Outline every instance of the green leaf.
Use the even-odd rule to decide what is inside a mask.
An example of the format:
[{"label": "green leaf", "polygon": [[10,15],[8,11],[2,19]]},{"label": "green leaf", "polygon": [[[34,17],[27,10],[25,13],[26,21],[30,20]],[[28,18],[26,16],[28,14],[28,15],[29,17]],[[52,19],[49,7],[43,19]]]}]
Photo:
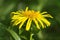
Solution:
[{"label": "green leaf", "polygon": [[14,31],[10,29],[6,29],[13,37],[15,40],[22,40],[20,38],[16,33],[15,31],[14,33]]}]

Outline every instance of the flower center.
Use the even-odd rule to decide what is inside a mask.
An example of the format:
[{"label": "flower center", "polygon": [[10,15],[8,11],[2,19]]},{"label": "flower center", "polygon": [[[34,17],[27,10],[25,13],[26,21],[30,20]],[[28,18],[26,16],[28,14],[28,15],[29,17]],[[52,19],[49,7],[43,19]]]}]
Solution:
[{"label": "flower center", "polygon": [[28,10],[30,11],[25,11],[21,14],[23,14],[23,16],[30,18],[36,18],[38,14],[32,10]]}]

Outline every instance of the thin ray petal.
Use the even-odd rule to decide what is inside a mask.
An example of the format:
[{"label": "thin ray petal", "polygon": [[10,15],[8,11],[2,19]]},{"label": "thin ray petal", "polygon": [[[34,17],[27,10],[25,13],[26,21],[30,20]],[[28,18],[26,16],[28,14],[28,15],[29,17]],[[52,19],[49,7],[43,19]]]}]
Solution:
[{"label": "thin ray petal", "polygon": [[17,25],[23,21],[24,20],[26,19],[24,18],[23,18],[19,19],[19,21],[14,25]]},{"label": "thin ray petal", "polygon": [[14,25],[17,25],[23,21],[21,20],[19,21]]},{"label": "thin ray petal", "polygon": [[24,18],[22,21],[22,22],[19,26],[19,28],[20,30],[22,26],[27,19],[28,18]]},{"label": "thin ray petal", "polygon": [[50,26],[51,23],[46,19],[44,18],[40,19],[48,26]]},{"label": "thin ray petal", "polygon": [[32,20],[35,22],[35,23],[38,29],[40,29],[39,24],[38,26],[38,21],[35,19]]},{"label": "thin ray petal", "polygon": [[10,21],[12,22],[16,21],[14,20]]},{"label": "thin ray petal", "polygon": [[15,25],[16,25],[16,23],[20,22],[17,20],[12,24]]},{"label": "thin ray petal", "polygon": [[19,15],[15,15],[10,19],[19,19],[20,18]]},{"label": "thin ray petal", "polygon": [[40,14],[46,14],[48,12],[43,12]]},{"label": "thin ray petal", "polygon": [[43,29],[45,27],[42,21],[38,18],[37,19],[41,25]]},{"label": "thin ray petal", "polygon": [[32,20],[29,18],[27,22],[26,28],[27,32],[30,28]]},{"label": "thin ray petal", "polygon": [[28,8],[27,6],[25,11],[29,10],[28,9]]},{"label": "thin ray petal", "polygon": [[53,18],[50,14],[46,14],[42,16],[47,17]]}]

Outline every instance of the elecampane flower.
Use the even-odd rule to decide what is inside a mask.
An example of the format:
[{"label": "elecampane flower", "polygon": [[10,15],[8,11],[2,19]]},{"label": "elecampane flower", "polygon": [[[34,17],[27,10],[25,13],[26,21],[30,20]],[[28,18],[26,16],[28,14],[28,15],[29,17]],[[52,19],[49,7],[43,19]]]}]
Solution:
[{"label": "elecampane flower", "polygon": [[[21,10],[23,11],[12,12],[13,16],[12,17],[12,21],[10,22],[14,22],[13,25],[18,25],[19,23],[19,29],[21,29],[21,28],[26,21],[27,21],[26,28],[27,32],[29,30],[33,20],[34,24],[35,23],[37,28],[40,29],[40,27],[45,28],[46,24],[48,26],[50,26],[51,23],[44,17],[48,17],[53,18],[50,14],[47,14],[47,12],[43,12],[41,13],[40,11],[28,10],[28,7],[26,7],[25,11]],[[42,26],[39,26],[40,25]]]}]

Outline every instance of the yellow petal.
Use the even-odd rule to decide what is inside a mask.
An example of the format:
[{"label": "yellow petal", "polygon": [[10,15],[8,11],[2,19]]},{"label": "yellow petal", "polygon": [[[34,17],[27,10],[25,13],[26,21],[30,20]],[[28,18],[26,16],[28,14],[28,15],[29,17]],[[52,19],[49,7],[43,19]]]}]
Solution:
[{"label": "yellow petal", "polygon": [[19,14],[21,13],[15,12],[10,13],[13,14]]},{"label": "yellow petal", "polygon": [[35,23],[38,29],[40,29],[39,24],[38,26],[38,21],[35,19],[32,20],[35,22]]},{"label": "yellow petal", "polygon": [[17,24],[16,23],[20,22],[17,20],[15,20],[13,24],[13,26]]},{"label": "yellow petal", "polygon": [[44,14],[48,12],[43,12],[40,14]]},{"label": "yellow petal", "polygon": [[44,18],[40,19],[48,26],[50,26],[50,22],[46,19]]},{"label": "yellow petal", "polygon": [[22,17],[19,15],[15,15],[10,19],[15,19],[13,20],[18,19],[19,19],[19,20],[24,18],[26,17]]},{"label": "yellow petal", "polygon": [[16,21],[14,20],[10,21],[12,22]]},{"label": "yellow petal", "polygon": [[28,18],[24,18],[23,20],[22,18],[22,22],[19,26],[19,30],[21,28],[24,23],[27,19]]},{"label": "yellow petal", "polygon": [[42,16],[47,17],[53,18],[50,14],[46,14]]},{"label": "yellow petal", "polygon": [[19,15],[15,15],[10,19],[19,19],[20,18]]},{"label": "yellow petal", "polygon": [[22,22],[22,20],[26,17],[22,17],[18,19],[14,19],[10,22],[14,22],[13,26],[14,25],[17,25]]},{"label": "yellow petal", "polygon": [[42,27],[42,28],[46,28],[45,27],[42,21],[38,18],[36,19],[38,20]]},{"label": "yellow petal", "polygon": [[29,10],[28,9],[28,8],[27,6],[25,11]]},{"label": "yellow petal", "polygon": [[32,20],[29,18],[27,22],[26,28],[27,32],[30,28]]},{"label": "yellow petal", "polygon": [[17,25],[23,21],[21,20],[19,21],[14,25]]},{"label": "yellow petal", "polygon": [[23,21],[25,17],[24,17],[20,19],[19,19],[17,23],[14,25],[17,25]]}]

